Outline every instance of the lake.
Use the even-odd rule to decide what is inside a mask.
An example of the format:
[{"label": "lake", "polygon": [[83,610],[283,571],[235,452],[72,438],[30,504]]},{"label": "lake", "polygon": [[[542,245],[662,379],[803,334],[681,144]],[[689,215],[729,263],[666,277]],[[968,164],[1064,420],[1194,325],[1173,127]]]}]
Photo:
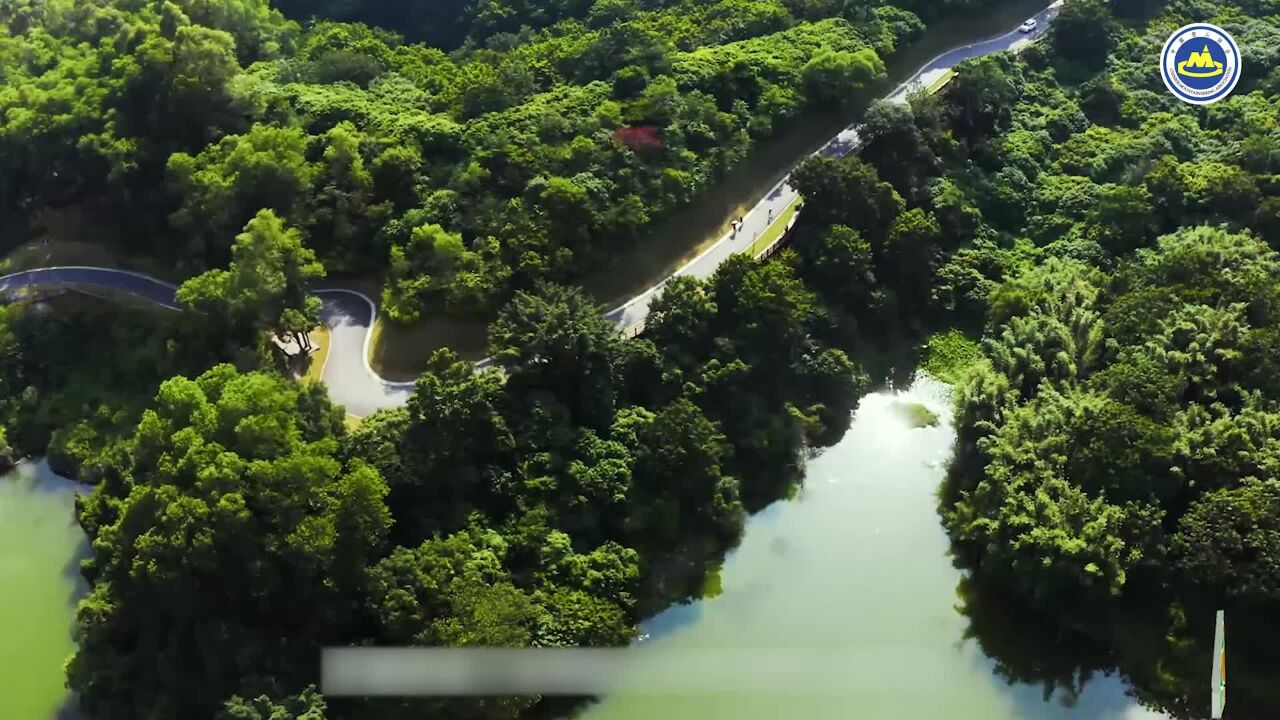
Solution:
[{"label": "lake", "polygon": [[71,718],[62,666],[74,651],[73,620],[75,603],[88,590],[79,573],[79,561],[89,553],[88,541],[73,517],[76,484],[53,474],[45,464],[24,463],[0,478],[0,639],[0,678],[4,679],[0,700],[0,718],[7,720],[42,720]]},{"label": "lake", "polygon": [[[589,720],[835,719],[950,720],[1150,720],[1167,716],[1144,708],[1126,695],[1127,685],[1117,676],[1071,672],[1074,663],[1048,648],[1026,669],[1010,658],[990,659],[982,648],[1008,646],[1003,630],[1035,640],[998,609],[969,607],[958,593],[966,574],[952,565],[948,540],[936,512],[936,490],[944,476],[954,438],[946,386],[925,378],[905,392],[876,392],[864,398],[844,439],[809,462],[804,488],[796,499],[776,503],[750,519],[743,543],[725,560],[719,596],[670,609],[645,624],[647,650],[683,663],[707,650],[745,670],[740,682],[710,696],[615,693],[583,714]],[[938,426],[913,429],[901,403],[920,403],[944,419]],[[800,679],[801,693],[778,689],[778,677]],[[1040,683],[1039,673],[1059,680],[1067,667],[1065,682]],[[1035,678],[1036,682],[1009,682],[1010,677]]]}]

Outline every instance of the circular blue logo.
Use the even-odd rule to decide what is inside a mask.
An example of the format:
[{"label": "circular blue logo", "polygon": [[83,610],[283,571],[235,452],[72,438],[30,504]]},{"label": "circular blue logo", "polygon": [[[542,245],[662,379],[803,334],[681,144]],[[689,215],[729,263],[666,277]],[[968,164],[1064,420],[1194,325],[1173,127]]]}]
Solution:
[{"label": "circular blue logo", "polygon": [[1235,88],[1240,76],[1241,59],[1239,50],[1234,40],[1226,31],[1212,24],[1197,23],[1182,27],[1173,33],[1165,43],[1161,56],[1161,72],[1166,87],[1181,100],[1194,104],[1209,104],[1225,98]]}]

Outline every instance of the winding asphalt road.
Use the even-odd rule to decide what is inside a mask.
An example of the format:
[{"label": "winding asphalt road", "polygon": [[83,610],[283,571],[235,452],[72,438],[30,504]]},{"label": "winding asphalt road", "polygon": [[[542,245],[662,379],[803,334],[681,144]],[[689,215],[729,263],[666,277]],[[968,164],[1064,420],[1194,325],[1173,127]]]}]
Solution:
[{"label": "winding asphalt road", "polygon": [[[404,405],[412,391],[414,384],[385,381],[374,372],[366,360],[377,308],[369,297],[349,290],[327,289],[316,291],[323,301],[322,320],[332,329],[329,352],[322,376],[334,401],[343,405],[353,415],[364,416],[383,408]],[[94,267],[49,267],[0,276],[0,298],[12,297],[28,288],[99,287],[130,294],[170,310],[182,309],[175,299],[176,287],[154,278],[129,271]],[[736,235],[728,234],[673,274],[706,279],[729,256],[745,251],[799,196],[784,177],[743,218],[743,226]],[[1015,30],[1000,36],[959,47],[936,57],[886,97],[901,102],[912,89],[926,85],[966,59],[1007,50],[1031,38]],[[604,315],[626,333],[646,319],[653,297],[662,290],[665,280]],[[860,141],[857,125],[849,125],[814,154],[843,157],[856,148]],[[1030,37],[1038,36],[1056,15],[1062,0],[1036,14],[1039,30]]]},{"label": "winding asphalt road", "polygon": [[[697,257],[676,271],[673,275],[687,275],[702,279],[709,277],[730,256],[747,250],[754,242],[800,195],[790,185],[788,175],[770,189],[743,217],[743,225],[736,235],[727,234]],[[1061,4],[1059,0],[1034,16],[1039,28],[1032,34],[1022,33],[1016,29],[999,36],[949,50],[928,62],[910,78],[886,96],[888,100],[903,102],[911,91],[924,87],[965,60],[1010,49],[1020,43],[1039,37],[1057,14]],[[625,331],[644,321],[648,314],[651,301],[665,284],[665,280],[605,314],[606,318],[615,321]],[[844,129],[813,154],[842,157],[856,149],[860,142],[859,125],[853,124]]]},{"label": "winding asphalt road", "polygon": [[[330,329],[330,346],[322,376],[335,402],[344,405],[350,414],[363,417],[383,408],[403,405],[413,390],[413,382],[386,382],[375,373],[366,361],[376,307],[372,300],[363,294],[347,290],[323,289],[315,292],[323,300],[322,319]],[[23,291],[31,289],[84,288],[103,288],[128,294],[170,310],[183,309],[176,299],[177,287],[152,277],[124,270],[83,266],[66,266],[28,270],[0,277],[0,299],[15,297]]]}]

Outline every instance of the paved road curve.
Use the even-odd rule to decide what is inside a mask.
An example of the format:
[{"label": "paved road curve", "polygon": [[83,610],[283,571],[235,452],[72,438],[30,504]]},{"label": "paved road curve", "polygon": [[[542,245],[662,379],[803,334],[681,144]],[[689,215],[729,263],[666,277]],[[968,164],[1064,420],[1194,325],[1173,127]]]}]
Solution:
[{"label": "paved road curve", "polygon": [[322,318],[331,331],[330,347],[322,377],[334,401],[344,405],[350,414],[363,417],[381,409],[405,404],[414,387],[412,382],[387,382],[377,375],[368,363],[371,329],[376,316],[375,303],[365,295],[346,290],[327,290],[318,292],[323,301]]},{"label": "paved road curve", "polygon": [[[345,290],[319,290],[323,303],[322,319],[331,329],[330,349],[322,376],[334,401],[345,406],[352,415],[364,416],[383,408],[404,405],[413,389],[413,383],[387,382],[374,373],[367,360],[371,329],[376,316],[375,304],[365,295]],[[165,308],[179,310],[175,286],[141,274],[115,269],[88,267],[53,267],[25,271],[0,277],[0,298],[10,297],[23,290],[40,287],[100,287],[133,295]],[[734,236],[728,234],[674,274],[708,278],[725,259],[750,247],[756,238],[799,196],[784,178],[744,216],[743,228]],[[899,101],[913,88],[928,82],[967,59],[1009,49],[1029,37],[1015,30],[1000,36],[957,48],[934,58],[887,97]],[[647,317],[651,300],[662,289],[662,282],[604,315],[625,331],[639,324]],[[858,126],[852,125],[835,136],[815,154],[843,156],[855,149],[859,143]],[[1042,32],[1057,13],[1058,2],[1035,15]]]},{"label": "paved road curve", "polygon": [[[405,404],[414,384],[383,381],[366,362],[370,332],[376,312],[374,303],[364,295],[346,290],[319,290],[317,294],[323,299],[322,319],[331,330],[330,348],[322,376],[335,401],[345,406],[352,415],[365,416],[379,409]],[[176,286],[148,276],[128,271],[106,268],[77,266],[34,269],[0,277],[0,299],[14,297],[27,289],[70,287],[96,287],[129,294],[168,309],[181,310],[176,298]]]},{"label": "paved road curve", "polygon": [[10,298],[27,289],[69,287],[102,287],[132,295],[166,308],[176,310],[181,309],[175,299],[177,287],[149,276],[122,270],[80,266],[66,266],[28,270],[0,277],[0,299]]}]

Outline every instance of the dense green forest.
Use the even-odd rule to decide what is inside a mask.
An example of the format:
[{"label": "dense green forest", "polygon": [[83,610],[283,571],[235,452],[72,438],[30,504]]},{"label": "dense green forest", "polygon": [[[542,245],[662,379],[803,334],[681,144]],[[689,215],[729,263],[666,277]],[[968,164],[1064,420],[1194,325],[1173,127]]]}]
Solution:
[{"label": "dense green forest", "polygon": [[872,0],[783,0],[779,2],[738,2],[731,7],[715,2],[688,2],[684,0],[421,0],[411,0],[391,6],[372,0],[281,0],[276,4],[288,15],[299,18],[317,16],[324,18],[363,22],[397,31],[409,38],[448,50],[460,46],[482,47],[510,43],[512,35],[518,37],[569,20],[579,21],[592,28],[602,28],[627,21],[647,11],[671,9],[670,16],[728,24],[764,21],[787,14],[802,20],[823,19],[840,15],[863,18],[869,13],[901,8],[930,20],[949,11],[971,8],[979,4],[968,0],[905,0],[890,5]]},{"label": "dense green forest", "polygon": [[[1118,667],[1134,679],[1143,698],[1179,717],[1197,717],[1207,702],[1205,637],[1220,606],[1235,618],[1232,717],[1268,717],[1278,708],[1275,613],[1280,607],[1280,246],[1280,11],[1276,3],[1184,1],[1114,5],[1078,0],[1065,6],[1048,39],[1025,52],[968,62],[942,94],[869,108],[865,147],[858,158],[809,160],[794,176],[806,199],[798,266],[832,308],[873,324],[886,311],[918,327],[960,329],[938,338],[937,350],[953,358],[959,445],[942,506],[946,526],[980,579],[1003,587],[1065,628],[1103,639],[1106,669]],[[1244,76],[1230,99],[1203,108],[1183,104],[1163,89],[1153,59],[1171,31],[1192,21],[1212,21],[1232,33],[1244,54]],[[1064,677],[1015,679],[1077,682],[1068,672]]]},{"label": "dense green forest", "polygon": [[[251,711],[236,696],[283,702],[315,680],[320,646],[365,643],[526,646],[616,645],[630,641],[639,617],[699,592],[705,574],[737,540],[745,514],[784,494],[799,478],[802,448],[840,437],[865,381],[845,354],[822,343],[826,313],[788,265],[738,258],[705,282],[677,282],[655,307],[651,339],[624,341],[580,291],[549,285],[516,296],[492,325],[490,349],[500,366],[478,373],[446,350],[434,357],[407,407],[375,414],[349,435],[321,386],[297,387],[273,374],[219,365],[197,376],[166,379],[130,435],[103,454],[98,489],[80,504],[81,521],[93,540],[94,556],[84,567],[94,589],[78,610],[81,648],[68,667],[69,680],[96,719],[207,717],[224,704],[230,718],[276,717],[273,710]],[[496,703],[464,700],[332,707],[343,717],[515,717],[538,702],[528,697]]]},{"label": "dense green forest", "polygon": [[[108,249],[122,258],[145,256],[173,270],[182,314],[65,293],[0,308],[0,423],[5,441],[28,455],[47,451],[54,469],[97,483],[77,509],[94,551],[82,570],[93,588],[76,615],[79,650],[67,665],[68,683],[95,720],[167,718],[509,718],[547,709],[542,699],[328,702],[314,691],[320,646],[370,643],[527,646],[620,645],[632,640],[639,618],[701,592],[706,577],[738,538],[746,515],[795,489],[806,449],[839,439],[868,380],[844,351],[850,332],[793,264],[731,259],[708,281],[676,280],[654,304],[645,339],[624,341],[571,280],[635,238],[651,218],[684,204],[798,114],[857,101],[884,77],[883,59],[922,30],[920,18],[898,7],[777,2],[588,3],[541,14],[513,2],[511,23],[446,32],[411,12],[387,28],[329,21],[369,13],[257,0],[100,2],[0,0],[0,185],[7,214],[91,207],[120,234]],[[489,319],[493,367],[478,373],[447,350],[433,356],[407,407],[375,414],[350,431],[322,387],[287,381],[265,338],[277,333],[303,338],[320,311],[311,289],[328,274],[385,274],[384,310],[399,320],[455,310]]]},{"label": "dense green forest", "polygon": [[[800,114],[854,103],[884,76],[884,59],[924,30],[919,16],[890,5],[783,0],[548,2],[473,2],[365,3],[285,2],[277,9],[263,0],[3,0],[0,42],[0,195],[10,211],[62,207],[90,200],[119,227],[118,253],[163,260],[185,276],[227,264],[233,239],[260,210],[270,209],[298,232],[331,273],[384,275],[386,315],[409,322],[430,311],[490,318],[513,293],[543,281],[566,282],[603,265],[638,238],[651,221],[687,203],[745,157],[756,141],[779,132]],[[394,11],[397,22],[377,26],[332,22],[329,17],[383,21]],[[398,30],[438,45],[409,43]]]},{"label": "dense green forest", "polygon": [[[825,112],[865,98],[884,75],[884,59],[922,32],[920,17],[896,6],[787,0],[559,3],[427,3],[381,26],[332,21],[357,16],[378,21],[360,6],[329,3],[269,5],[266,0],[0,0],[0,248],[5,253],[26,233],[9,230],[45,216],[69,218],[71,239],[100,243],[90,262],[113,256],[126,267],[139,262],[185,284],[179,297],[204,317],[200,323],[152,312],[143,327],[126,327],[121,310],[62,298],[50,301],[56,313],[8,308],[0,335],[8,348],[0,389],[0,425],[17,451],[37,455],[52,441],[56,465],[65,471],[96,457],[111,437],[127,433],[160,382],[177,374],[196,375],[222,360],[244,370],[273,367],[267,335],[292,334],[303,342],[320,306],[309,292],[321,278],[370,278],[383,284],[382,317],[406,321],[453,312],[489,322],[517,291],[533,292],[542,282],[571,284],[585,272],[606,266],[658,217],[689,202],[766,138],[805,112]],[[436,10],[467,23],[501,15],[503,32],[443,30]],[[115,362],[88,363],[75,348],[89,346]]]},{"label": "dense green forest", "polygon": [[[626,644],[643,616],[698,593],[751,512],[790,492],[801,477],[805,449],[838,440],[869,380],[856,359],[904,334],[948,330],[930,344],[957,382],[958,455],[942,499],[943,520],[977,579],[999,585],[1067,630],[1100,638],[1144,699],[1181,718],[1204,706],[1201,615],[1228,606],[1251,666],[1266,668],[1280,602],[1280,254],[1280,7],[1266,0],[1070,1],[1046,40],[1020,54],[967,62],[942,94],[869,107],[857,156],[809,159],[792,176],[806,200],[795,247],[766,265],[734,257],[706,282],[677,277],[654,303],[644,337],[624,342],[573,282],[638,239],[652,219],[686,204],[800,114],[865,99],[884,76],[884,61],[941,12],[982,3],[803,0],[417,0],[400,4],[350,0],[0,0],[0,203],[13,215],[93,204],[121,231],[110,250],[170,265],[189,313],[147,310],[68,295],[0,307],[0,445],[48,455],[55,468],[98,483],[77,509],[94,548],[67,681],[96,720],[343,718],[519,718],[550,709],[541,698],[328,702],[314,691],[319,646],[337,644],[554,646]],[[494,367],[478,372],[447,350],[432,357],[407,406],[373,415],[352,431],[320,386],[290,382],[263,343],[269,333],[305,334],[319,315],[312,287],[333,274],[380,276],[386,314],[404,321],[447,311],[486,319]],[[1163,90],[1152,59],[1171,30],[1194,19],[1218,22],[1241,43],[1246,75],[1230,99],[1202,109],[1182,104]],[[1233,672],[1233,713],[1280,707],[1270,674]]]}]

